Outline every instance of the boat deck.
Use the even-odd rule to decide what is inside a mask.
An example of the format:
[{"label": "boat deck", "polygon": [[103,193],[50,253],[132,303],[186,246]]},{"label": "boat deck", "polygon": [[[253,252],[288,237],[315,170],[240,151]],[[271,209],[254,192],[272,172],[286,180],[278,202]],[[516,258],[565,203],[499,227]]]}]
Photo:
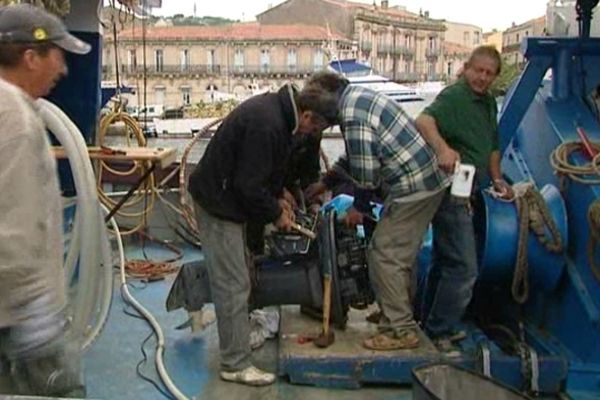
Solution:
[{"label": "boat deck", "polygon": [[[175,274],[164,280],[148,283],[137,280],[130,280],[130,292],[154,314],[163,329],[166,343],[164,360],[166,367],[173,381],[186,396],[197,399],[231,399],[242,400],[265,399],[349,399],[393,399],[398,400],[411,398],[410,388],[398,386],[368,387],[357,390],[329,389],[291,384],[285,375],[270,387],[256,388],[221,381],[218,376],[219,354],[216,324],[209,325],[205,330],[193,333],[188,329],[180,330],[174,329],[188,319],[187,313],[183,310],[167,313],[164,304]],[[149,337],[144,347],[149,359],[140,365],[140,371],[163,388],[159,381],[154,365],[155,341],[151,334],[151,330],[145,321],[128,315],[134,311],[121,297],[118,283],[115,279],[115,292],[111,311],[104,330],[85,355],[85,368],[88,397],[96,399],[143,399],[147,400],[168,398],[150,383],[140,378],[135,368],[144,358],[141,349],[143,342]],[[318,323],[300,316],[296,308],[284,308],[281,325],[284,332],[288,332],[287,339],[268,340],[263,347],[253,353],[256,365],[266,370],[277,372],[282,352],[301,345],[291,338],[289,328],[318,332]],[[350,352],[357,351],[360,345],[357,332],[369,328],[366,323],[356,327],[350,326],[347,332],[336,332],[337,341],[330,350],[318,350],[310,343],[302,345],[307,352],[318,352],[324,356],[345,347]],[[169,256],[165,251],[148,244],[144,252],[149,258],[164,259]],[[183,262],[199,260],[202,256],[200,251],[187,247]],[[126,255],[131,258],[144,258],[139,246],[128,246]],[[344,344],[346,337],[353,342]]]}]

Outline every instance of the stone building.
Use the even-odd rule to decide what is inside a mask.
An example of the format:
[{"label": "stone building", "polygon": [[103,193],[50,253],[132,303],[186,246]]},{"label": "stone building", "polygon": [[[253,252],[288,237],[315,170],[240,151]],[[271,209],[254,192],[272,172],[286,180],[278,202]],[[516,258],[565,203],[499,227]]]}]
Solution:
[{"label": "stone building", "polygon": [[509,28],[503,32],[503,40],[502,55],[505,61],[510,64],[514,64],[523,65],[524,59],[520,51],[521,45],[524,39],[530,36],[544,36],[546,31],[545,28],[545,16],[544,16],[530,20],[518,25],[514,24]]},{"label": "stone building", "polygon": [[[144,33],[141,27],[135,30],[123,30],[117,38],[119,80],[137,89],[137,95],[130,100],[130,104],[145,103],[169,106],[179,106],[197,102],[201,100],[208,101],[234,96],[239,99],[267,89],[274,89],[289,81],[300,84],[310,73],[323,69],[329,63],[331,54],[352,58],[351,42],[334,30],[321,27],[301,25],[263,25],[256,23],[239,23],[226,26],[187,26],[147,27]],[[107,36],[103,51],[103,80],[116,80],[115,52],[112,38]]]},{"label": "stone building", "polygon": [[257,19],[262,24],[312,24],[325,27],[339,32],[351,41],[359,60],[368,62],[377,73],[399,81],[436,80],[444,78],[443,43],[446,29],[443,22],[429,18],[428,13],[418,14],[412,13],[400,6],[390,7],[388,0],[382,0],[379,5],[375,4],[371,5],[342,0],[288,0],[258,15]]},{"label": "stone building", "polygon": [[444,55],[445,68],[444,72],[447,81],[453,81],[457,79],[463,68],[464,64],[468,59],[473,48],[450,42],[444,42]]},{"label": "stone building", "polygon": [[446,29],[443,46],[444,60],[444,73],[447,81],[452,81],[457,78],[465,63],[468,59],[472,50],[482,44],[483,38],[482,28],[474,25],[448,21],[443,21]]},{"label": "stone building", "polygon": [[494,29],[493,31],[487,32],[483,34],[483,44],[495,47],[497,51],[501,53],[502,51],[503,37],[503,33]]},{"label": "stone building", "polygon": [[483,35],[482,28],[471,24],[459,23],[458,22],[444,21],[446,29],[444,40],[448,42],[459,45],[465,48],[473,49],[478,46],[482,45],[483,39]]}]

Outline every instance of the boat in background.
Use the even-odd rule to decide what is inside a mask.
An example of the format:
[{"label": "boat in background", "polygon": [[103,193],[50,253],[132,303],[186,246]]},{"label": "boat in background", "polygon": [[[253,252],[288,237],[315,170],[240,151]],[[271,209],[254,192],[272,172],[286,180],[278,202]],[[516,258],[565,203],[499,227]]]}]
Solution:
[{"label": "boat in background", "polygon": [[334,60],[329,63],[328,70],[343,74],[349,81],[351,85],[366,87],[386,95],[398,102],[408,102],[423,101],[426,95],[436,94],[444,88],[444,82],[419,82],[414,85],[407,85],[398,83],[386,77],[373,73],[373,69],[369,65],[359,62],[355,59],[346,59],[344,60]]},{"label": "boat in background", "polygon": [[385,77],[372,74],[372,75],[353,77],[348,77],[350,84],[353,85],[365,87],[384,94],[391,98],[397,102],[402,102],[423,101],[424,99],[418,89],[397,83]]}]

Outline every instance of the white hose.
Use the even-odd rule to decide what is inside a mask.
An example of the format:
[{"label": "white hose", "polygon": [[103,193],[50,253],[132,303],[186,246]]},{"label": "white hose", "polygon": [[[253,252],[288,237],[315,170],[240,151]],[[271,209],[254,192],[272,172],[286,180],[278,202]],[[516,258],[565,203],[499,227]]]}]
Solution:
[{"label": "white hose", "polygon": [[[112,298],[112,273],[108,239],[95,187],[95,179],[86,144],[80,132],[73,122],[55,105],[44,99],[39,99],[40,113],[47,127],[62,145],[69,159],[77,193],[77,206],[74,225],[75,232],[67,257],[67,273],[79,261],[77,297],[73,303],[74,312],[73,327],[75,337],[81,340],[82,348],[87,348],[101,330],[107,318]],[[99,308],[97,305],[101,296]],[[100,271],[105,273],[99,276]]]},{"label": "white hose", "polygon": [[[75,315],[73,325],[81,336],[83,343],[82,348],[86,348],[100,332],[107,318],[112,298],[112,274],[110,252],[107,232],[100,206],[108,215],[108,210],[99,203],[93,169],[88,155],[87,146],[75,124],[55,105],[45,100],[38,100],[42,117],[47,126],[64,148],[69,159],[77,193],[77,206],[69,251],[65,261],[67,272],[69,277],[79,260],[79,283],[75,305]],[[163,333],[155,317],[132,296],[128,289],[125,274],[125,261],[123,243],[114,216],[110,221],[116,235],[119,257],[121,284],[121,290],[125,299],[148,321],[157,336],[156,367],[162,381],[171,394],[178,400],[188,399],[174,384],[165,368],[163,360],[165,342]],[[102,294],[100,308],[94,325],[88,329],[88,325],[93,317],[98,294]],[[101,267],[105,273],[101,279],[96,279]]]},{"label": "white hose", "polygon": [[[116,237],[119,256],[120,276],[121,292],[126,301],[130,303],[148,322],[155,333],[157,338],[156,353],[156,357],[155,361],[157,370],[163,383],[170,393],[178,400],[186,400],[188,399],[177,387],[171,379],[164,365],[163,358],[165,343],[163,332],[156,318],[140,303],[131,295],[128,288],[126,279],[124,250],[122,240],[119,229],[114,217],[111,216],[110,223]],[[102,207],[107,215],[109,211],[103,204]]]}]

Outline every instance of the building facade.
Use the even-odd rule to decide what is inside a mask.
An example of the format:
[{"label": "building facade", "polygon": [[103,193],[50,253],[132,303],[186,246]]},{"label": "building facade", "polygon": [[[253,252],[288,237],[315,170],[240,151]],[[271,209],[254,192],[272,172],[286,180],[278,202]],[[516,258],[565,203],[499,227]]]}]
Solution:
[{"label": "building facade", "polygon": [[445,69],[444,73],[447,81],[451,82],[457,79],[461,72],[473,49],[472,47],[467,47],[462,45],[449,42],[444,42],[444,50],[445,58],[444,56]]},{"label": "building facade", "polygon": [[467,24],[448,21],[444,21],[444,25],[446,28],[445,37],[445,41],[448,42],[459,45],[465,48],[473,49],[478,46],[482,45],[483,41],[483,35],[482,28],[471,24]]},{"label": "building facade", "polygon": [[481,45],[483,41],[483,35],[482,28],[471,24],[467,24],[448,21],[443,21],[446,29],[443,45],[444,61],[444,74],[449,82],[456,80],[462,70],[465,63],[468,59],[473,49]]},{"label": "building facade", "polygon": [[341,0],[289,0],[258,15],[257,19],[262,24],[314,24],[338,31],[352,42],[353,47],[359,60],[369,63],[377,73],[399,81],[439,80],[444,78],[443,44],[446,27],[442,21],[430,19],[426,13],[422,15],[412,13],[401,7],[389,7],[388,1],[384,0],[377,4],[370,5]]},{"label": "building facade", "polygon": [[495,30],[492,30],[494,31],[484,33],[483,36],[483,44],[486,45],[495,47],[498,52],[502,54],[503,40],[503,33],[499,31]]},{"label": "building facade", "polygon": [[524,39],[530,36],[543,36],[546,34],[545,25],[545,16],[544,16],[530,20],[524,23],[518,25],[514,24],[509,28],[503,32],[503,36],[502,55],[505,61],[510,64],[515,64],[522,65],[525,61],[520,51],[521,45]]},{"label": "building facade", "polygon": [[137,89],[137,95],[130,98],[130,104],[155,104],[169,107],[233,97],[241,99],[260,91],[277,88],[287,82],[302,83],[310,74],[327,66],[331,54],[339,54],[344,57],[353,57],[350,42],[337,33],[320,27],[299,25],[289,26],[272,25],[264,26],[257,23],[240,23],[231,25],[211,27],[194,26],[147,27],[144,32],[140,29],[122,31],[117,38],[118,67],[115,61],[115,48],[112,38],[107,37],[103,51],[103,80],[115,81],[118,68],[120,81]]}]

